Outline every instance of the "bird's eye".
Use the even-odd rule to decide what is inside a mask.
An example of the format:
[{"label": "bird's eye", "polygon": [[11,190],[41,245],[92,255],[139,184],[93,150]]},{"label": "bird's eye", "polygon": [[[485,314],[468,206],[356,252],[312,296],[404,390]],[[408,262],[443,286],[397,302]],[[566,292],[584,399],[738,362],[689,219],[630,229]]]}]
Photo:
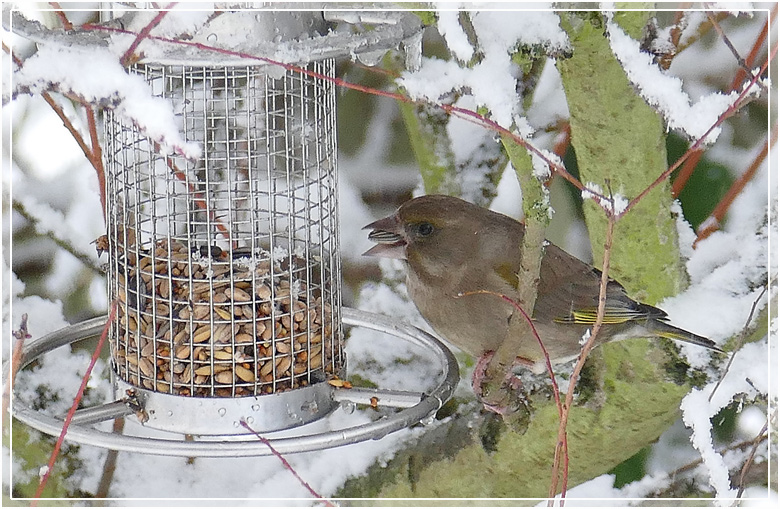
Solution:
[{"label": "bird's eye", "polygon": [[430,235],[434,232],[434,227],[431,223],[423,222],[417,225],[417,234],[422,237],[426,237]]}]

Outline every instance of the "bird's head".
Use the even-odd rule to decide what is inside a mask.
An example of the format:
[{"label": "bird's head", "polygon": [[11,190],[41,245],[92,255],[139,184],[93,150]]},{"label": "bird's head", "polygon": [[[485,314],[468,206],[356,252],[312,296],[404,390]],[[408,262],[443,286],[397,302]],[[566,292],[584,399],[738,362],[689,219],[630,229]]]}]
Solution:
[{"label": "bird's head", "polygon": [[401,259],[407,261],[411,269],[421,276],[446,277],[448,272],[470,260],[478,260],[485,255],[485,248],[481,243],[490,239],[495,228],[495,216],[512,221],[506,217],[457,198],[441,195],[427,195],[407,201],[392,215],[369,224],[364,229],[371,229],[368,238],[376,244],[363,255]]}]

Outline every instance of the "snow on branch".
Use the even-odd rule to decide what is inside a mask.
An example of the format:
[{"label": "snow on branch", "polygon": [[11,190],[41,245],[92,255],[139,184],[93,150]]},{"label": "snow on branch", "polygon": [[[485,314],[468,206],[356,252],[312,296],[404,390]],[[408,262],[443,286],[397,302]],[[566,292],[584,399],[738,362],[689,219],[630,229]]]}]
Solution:
[{"label": "snow on branch", "polygon": [[117,114],[129,120],[140,129],[143,134],[158,143],[163,154],[175,153],[190,159],[197,159],[202,151],[196,143],[188,142],[182,138],[170,105],[162,99],[153,97],[150,89],[141,77],[128,74],[120,64],[116,55],[106,48],[67,47],[54,44],[43,44],[37,53],[26,60],[23,67],[14,74],[14,95],[21,93],[39,93],[50,90],[55,90],[101,108],[111,109]]},{"label": "snow on branch", "polygon": [[[744,394],[751,399],[768,393],[770,383],[767,359],[777,359],[776,344],[771,344],[768,353],[766,341],[745,345],[736,357],[731,370],[726,376],[719,390],[712,393],[717,382],[712,382],[701,389],[694,389],[682,400],[681,407],[685,424],[693,430],[691,441],[694,447],[701,453],[704,465],[708,472],[710,485],[715,489],[717,498],[735,498],[737,490],[731,488],[728,466],[723,456],[716,451],[713,442],[711,418],[732,402],[737,395]],[[749,378],[743,375],[750,372]]]},{"label": "snow on branch", "polygon": [[[512,62],[511,56],[521,46],[538,46],[549,52],[560,52],[568,50],[570,46],[566,33],[560,28],[558,16],[551,12],[536,12],[527,16],[508,16],[503,11],[490,11],[471,13],[471,20],[478,47],[472,47],[459,21],[458,12],[440,11],[438,27],[457,60],[446,61],[432,58],[424,59],[421,69],[416,72],[405,72],[398,81],[412,98],[440,102],[442,97],[455,91],[468,93],[474,97],[476,104],[487,108],[496,122],[506,128],[524,121],[519,117],[520,105],[516,87],[517,66]],[[481,55],[481,60],[470,67],[460,64],[471,59],[477,50]]]},{"label": "snow on branch", "polygon": [[[716,92],[702,97],[695,103],[683,89],[683,82],[679,78],[666,74],[654,63],[652,55],[641,51],[639,42],[627,35],[613,20],[608,18],[606,29],[612,51],[622,66],[631,82],[645,101],[656,109],[663,115],[669,129],[679,129],[692,139],[699,139],[714,125],[722,114],[738,100],[740,93],[734,90],[728,95]],[[704,141],[705,145],[714,143],[721,132],[721,127],[716,127]],[[754,86],[755,93],[760,93],[760,86]]]}]

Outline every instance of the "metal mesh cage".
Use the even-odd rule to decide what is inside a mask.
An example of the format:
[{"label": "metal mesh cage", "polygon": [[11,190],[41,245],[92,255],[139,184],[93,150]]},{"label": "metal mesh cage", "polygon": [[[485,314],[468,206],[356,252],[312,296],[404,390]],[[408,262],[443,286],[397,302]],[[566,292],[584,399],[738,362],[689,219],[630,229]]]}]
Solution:
[{"label": "metal mesh cage", "polygon": [[[138,127],[108,112],[106,116],[107,208],[109,264],[109,299],[119,301],[118,314],[110,333],[112,367],[119,378],[133,386],[158,393],[197,398],[230,398],[270,394],[308,386],[342,373],[344,366],[340,312],[340,269],[336,191],[335,95],[332,82],[289,71],[248,66],[197,67],[138,64],[130,71],[144,78],[155,96],[171,101],[185,139],[199,143],[204,153],[196,162],[177,155],[162,155],[158,147],[142,135]],[[308,63],[308,68],[326,76],[334,76],[333,60]]]}]

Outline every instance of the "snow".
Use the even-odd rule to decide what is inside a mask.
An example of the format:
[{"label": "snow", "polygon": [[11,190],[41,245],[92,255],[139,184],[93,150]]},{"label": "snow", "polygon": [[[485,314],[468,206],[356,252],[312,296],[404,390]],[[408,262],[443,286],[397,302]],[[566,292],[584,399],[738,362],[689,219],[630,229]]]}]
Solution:
[{"label": "snow", "polygon": [[[736,357],[734,363],[723,381],[723,385],[712,394],[717,382],[711,382],[701,389],[695,388],[682,400],[681,407],[684,422],[694,430],[690,441],[701,454],[708,472],[710,485],[715,489],[717,498],[727,499],[732,498],[736,495],[736,490],[731,488],[728,467],[723,457],[714,449],[710,419],[731,402],[735,395],[743,393],[750,399],[769,392],[769,371],[768,360],[777,358],[777,346],[773,341],[767,357],[767,341],[745,345]],[[743,373],[750,373],[750,377],[745,377]]]},{"label": "snow", "polygon": [[29,89],[30,93],[38,93],[49,90],[54,84],[59,91],[73,94],[88,103],[113,109],[116,113],[137,125],[146,136],[159,143],[164,153],[175,152],[193,160],[200,156],[200,147],[194,143],[187,142],[182,138],[169,103],[163,99],[151,97],[149,88],[141,77],[128,74],[119,63],[115,54],[107,49],[94,48],[88,49],[45,44],[41,46],[36,54],[25,61],[24,67],[14,75],[15,90],[20,91]]},{"label": "snow", "polygon": [[532,165],[533,171],[533,175],[539,180],[543,182],[547,181],[551,175],[550,163],[556,164],[560,167],[564,167],[562,160],[555,154],[547,150],[540,150],[541,156],[533,151],[531,154]]},{"label": "snow", "polygon": [[467,36],[458,20],[459,16],[458,11],[452,10],[439,10],[438,17],[437,27],[440,33],[445,39],[449,48],[455,57],[456,57],[462,62],[468,62],[472,57],[474,53],[474,49],[469,42]]},{"label": "snow", "polygon": [[[486,51],[504,52],[520,45],[532,46],[539,45],[543,46],[550,51],[564,51],[570,48],[567,34],[561,29],[558,16],[552,12],[539,9],[548,9],[552,4],[540,4],[533,12],[525,11],[511,15],[505,10],[500,9],[479,11],[472,16],[472,23],[479,39],[480,43]],[[525,8],[532,8],[526,4]]]},{"label": "snow", "polygon": [[[437,102],[445,95],[453,91],[468,90],[478,105],[486,107],[490,112],[491,118],[503,127],[510,128],[520,112],[515,80],[518,71],[509,57],[519,44],[540,45],[550,50],[562,50],[568,48],[568,38],[560,28],[557,16],[550,12],[536,12],[532,15],[509,16],[504,10],[487,10],[471,14],[471,20],[483,59],[470,68],[463,67],[456,61],[445,61],[437,59],[425,58],[420,70],[413,72],[404,72],[398,82],[413,99],[426,99]],[[440,12],[440,22],[445,28],[445,41],[454,45],[453,53],[461,60],[466,60],[467,51],[462,28],[457,29],[457,13],[446,10]]]},{"label": "snow", "polygon": [[556,125],[560,121],[569,118],[568,104],[566,100],[561,78],[552,59],[547,59],[534,92],[533,101],[527,113],[528,122],[538,129],[548,126]]},{"label": "snow", "polygon": [[585,189],[580,192],[583,199],[592,199],[598,203],[600,207],[613,213],[618,216],[624,212],[628,206],[629,202],[625,197],[620,194],[612,194],[611,199],[606,196],[603,190],[598,184],[591,182],[585,182]]}]

